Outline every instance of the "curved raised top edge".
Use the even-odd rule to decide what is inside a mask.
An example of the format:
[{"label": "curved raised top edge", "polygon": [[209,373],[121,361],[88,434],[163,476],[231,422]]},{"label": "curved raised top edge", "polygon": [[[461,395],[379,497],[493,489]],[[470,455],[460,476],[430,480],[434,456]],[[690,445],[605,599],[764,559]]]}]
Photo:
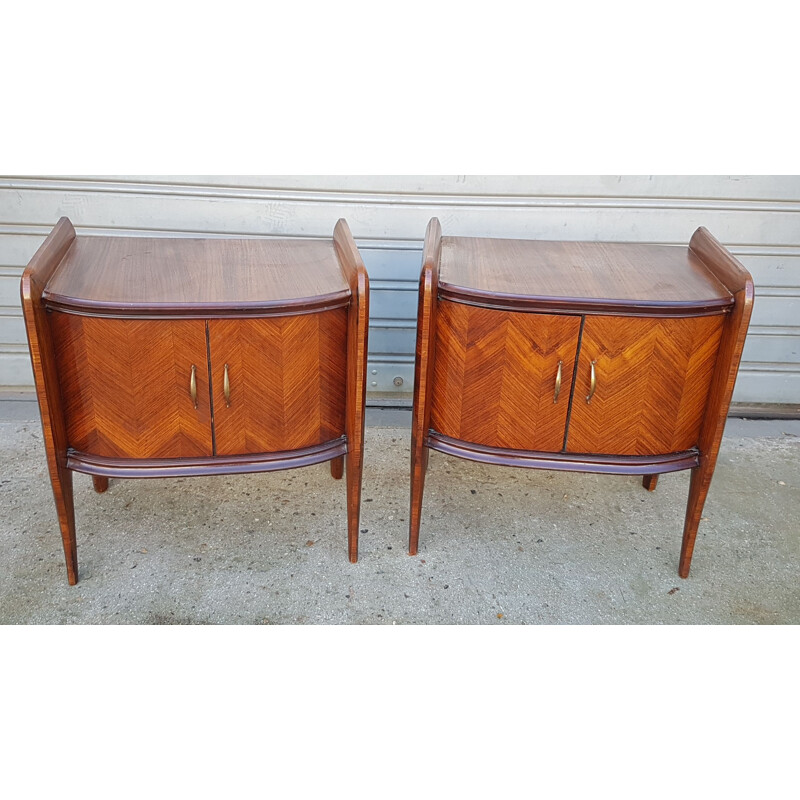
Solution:
[{"label": "curved raised top edge", "polygon": [[295,450],[231,456],[208,456],[167,459],[163,458],[145,459],[103,457],[70,449],[67,454],[67,467],[78,472],[109,477],[136,478],[230,474],[263,472],[308,466],[329,460],[347,453],[347,437],[343,436],[334,440]]},{"label": "curved raised top edge", "polygon": [[735,302],[733,297],[715,298],[694,302],[686,302],[663,300],[625,300],[609,298],[586,298],[521,295],[485,291],[439,281],[439,298],[456,302],[505,310],[516,310],[573,312],[577,314],[590,313],[617,313],[652,314],[658,316],[678,316],[728,313]]},{"label": "curved raised top edge", "polygon": [[63,296],[45,291],[41,299],[49,309],[88,316],[129,317],[169,317],[200,318],[218,316],[278,316],[311,313],[343,307],[349,305],[351,294],[348,288],[341,291],[320,296],[269,301],[197,303],[116,303]]},{"label": "curved raised top edge", "polygon": [[707,269],[712,274],[733,294],[743,289],[752,297],[753,291],[753,283],[751,274],[743,264],[731,254],[727,248],[702,225],[695,232],[691,238],[689,248],[697,256]]},{"label": "curved raised top edge", "polygon": [[695,448],[691,450],[668,454],[648,456],[593,454],[512,450],[477,444],[451,438],[431,430],[427,437],[427,445],[431,448],[449,455],[489,464],[556,470],[635,475],[658,474],[696,467],[699,463],[699,451]]}]

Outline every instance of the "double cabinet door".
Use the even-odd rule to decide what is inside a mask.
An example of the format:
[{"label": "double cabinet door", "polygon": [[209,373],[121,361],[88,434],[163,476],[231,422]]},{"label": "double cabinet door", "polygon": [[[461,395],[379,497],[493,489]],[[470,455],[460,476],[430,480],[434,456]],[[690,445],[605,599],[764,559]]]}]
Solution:
[{"label": "double cabinet door", "polygon": [[92,317],[55,312],[50,315],[70,447],[78,451],[111,458],[178,458],[225,456],[293,450],[333,440],[344,434],[346,309],[334,309],[318,313],[246,319],[125,319]]},{"label": "double cabinet door", "polygon": [[723,315],[677,318],[555,314],[497,310],[441,300],[437,312],[431,429],[450,438],[498,448],[530,451],[628,455],[657,455],[688,450],[697,444],[720,341]]}]

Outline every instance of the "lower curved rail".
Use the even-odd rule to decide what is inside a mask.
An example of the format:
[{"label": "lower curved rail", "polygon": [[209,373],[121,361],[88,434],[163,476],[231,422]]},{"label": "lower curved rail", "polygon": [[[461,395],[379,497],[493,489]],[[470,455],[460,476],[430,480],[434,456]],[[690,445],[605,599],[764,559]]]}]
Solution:
[{"label": "lower curved rail", "polygon": [[479,462],[490,464],[541,469],[627,475],[647,475],[674,472],[699,466],[699,452],[696,448],[676,453],[652,456],[602,455],[524,451],[498,448],[461,441],[430,431],[426,443],[429,448],[450,455]]},{"label": "lower curved rail", "polygon": [[199,476],[264,472],[309,466],[347,454],[347,438],[343,436],[338,439],[312,446],[295,450],[232,456],[210,456],[173,459],[129,459],[102,457],[72,450],[67,453],[67,468],[79,472],[99,476],[119,478],[149,478],[183,476]]}]

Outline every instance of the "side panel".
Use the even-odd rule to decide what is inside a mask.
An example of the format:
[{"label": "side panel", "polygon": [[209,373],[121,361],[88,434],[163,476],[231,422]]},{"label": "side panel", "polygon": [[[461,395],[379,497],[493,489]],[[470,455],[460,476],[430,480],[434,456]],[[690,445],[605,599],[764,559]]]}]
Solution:
[{"label": "side panel", "polygon": [[[579,316],[553,315],[498,311],[441,300],[438,306],[431,426],[433,430],[455,439],[502,448],[544,451],[562,450],[570,391],[581,320]],[[560,363],[561,367],[560,391],[556,402],[556,385]]]},{"label": "side panel", "polygon": [[[213,455],[205,325],[203,320],[142,320],[97,318],[54,312],[50,316],[70,448],[99,456],[126,458],[173,458]],[[191,395],[191,372],[194,364],[197,409]]]}]

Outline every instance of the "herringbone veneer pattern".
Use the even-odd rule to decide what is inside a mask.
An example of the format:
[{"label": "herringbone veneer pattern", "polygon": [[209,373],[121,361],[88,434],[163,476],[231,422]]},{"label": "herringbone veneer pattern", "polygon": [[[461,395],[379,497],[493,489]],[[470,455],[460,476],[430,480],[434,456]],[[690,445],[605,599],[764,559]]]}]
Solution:
[{"label": "herringbone veneer pattern", "polygon": [[[96,318],[53,312],[51,322],[66,420],[69,446],[79,451],[107,457],[136,458],[172,458],[213,455],[205,328],[203,320],[148,320]],[[190,393],[191,367],[196,366],[198,409],[194,408]]]},{"label": "herringbone veneer pattern", "polygon": [[[718,351],[724,315],[680,319],[587,316],[582,335],[577,377],[567,439],[567,452],[631,455],[654,455],[680,451],[696,447]],[[595,359],[596,391],[589,404],[585,401],[590,389],[591,363]]]},{"label": "herringbone veneer pattern", "polygon": [[[217,455],[231,455],[290,450],[330,441],[344,434],[347,309],[335,309],[319,313],[257,319],[213,319],[209,321],[209,335],[214,405],[214,423]],[[227,362],[229,371],[230,408],[224,397],[224,366]]]},{"label": "herringbone veneer pattern", "polygon": [[[432,429],[456,439],[503,448],[558,452],[562,447],[580,324],[580,316],[532,314],[496,310],[443,301],[439,302],[431,420]],[[561,389],[557,403],[554,399],[559,360],[561,364]]]}]

